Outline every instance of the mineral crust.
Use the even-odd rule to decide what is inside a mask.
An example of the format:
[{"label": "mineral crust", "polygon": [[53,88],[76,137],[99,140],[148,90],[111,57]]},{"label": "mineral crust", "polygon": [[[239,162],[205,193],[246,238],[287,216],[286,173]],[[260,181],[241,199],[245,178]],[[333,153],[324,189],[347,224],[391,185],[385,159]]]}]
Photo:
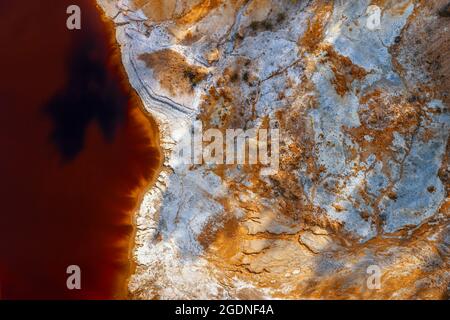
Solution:
[{"label": "mineral crust", "polygon": [[[117,37],[130,81],[159,125],[165,161],[156,183],[145,196],[136,219],[137,232],[134,256],[137,268],[129,283],[130,297],[137,299],[199,299],[282,298],[305,299],[447,299],[450,276],[449,261],[449,140],[450,37],[447,0],[335,0],[166,0],[97,0],[116,25]],[[190,165],[182,162],[177,148],[196,120],[200,120],[205,128],[280,128],[280,168],[275,174],[264,174],[261,166],[239,165]],[[374,289],[369,284],[371,265],[380,270],[380,286]]]}]

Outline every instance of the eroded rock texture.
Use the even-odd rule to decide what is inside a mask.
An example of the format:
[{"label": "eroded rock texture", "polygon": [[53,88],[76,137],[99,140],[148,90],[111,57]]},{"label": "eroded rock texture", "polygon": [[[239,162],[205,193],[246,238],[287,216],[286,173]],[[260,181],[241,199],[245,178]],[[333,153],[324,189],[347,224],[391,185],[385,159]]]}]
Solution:
[{"label": "eroded rock texture", "polygon": [[[117,27],[117,34],[130,80],[159,124],[166,161],[156,184],[145,197],[137,218],[137,236],[134,257],[138,267],[128,286],[132,297],[141,299],[162,298],[389,298],[394,299],[447,298],[449,281],[449,184],[448,141],[450,121],[448,112],[450,23],[445,7],[448,1],[374,0],[297,0],[142,0],[126,1],[98,0]],[[239,165],[185,165],[180,161],[177,147],[196,119],[202,120],[204,128],[280,128],[280,169],[276,174],[265,175],[261,166]],[[377,265],[381,271],[381,288],[369,289],[367,267]]]}]

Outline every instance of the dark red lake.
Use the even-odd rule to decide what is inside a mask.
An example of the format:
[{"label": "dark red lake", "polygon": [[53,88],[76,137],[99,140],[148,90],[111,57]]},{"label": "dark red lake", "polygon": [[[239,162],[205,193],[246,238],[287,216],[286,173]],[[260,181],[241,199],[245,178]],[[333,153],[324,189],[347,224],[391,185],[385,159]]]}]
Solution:
[{"label": "dark red lake", "polygon": [[[1,72],[0,99],[0,299],[95,299],[124,298],[126,294],[126,281],[132,268],[129,257],[133,236],[133,216],[141,196],[159,168],[160,157],[156,127],[140,108],[140,101],[128,84],[113,37],[112,25],[104,20],[94,0],[52,0],[30,1],[0,0],[0,68]],[[66,28],[66,8],[72,4],[80,5],[82,14],[82,30],[70,31]],[[69,265],[78,265],[81,269],[81,290],[68,290],[66,286],[66,270]]]}]

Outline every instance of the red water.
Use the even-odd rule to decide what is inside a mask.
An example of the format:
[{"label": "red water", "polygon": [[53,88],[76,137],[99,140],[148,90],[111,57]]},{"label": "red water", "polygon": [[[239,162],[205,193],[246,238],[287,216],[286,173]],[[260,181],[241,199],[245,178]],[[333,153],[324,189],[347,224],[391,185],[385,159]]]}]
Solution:
[{"label": "red water", "polygon": [[[126,281],[131,269],[129,253],[133,237],[132,216],[143,192],[152,179],[160,163],[156,128],[139,108],[139,101],[127,82],[112,36],[112,26],[103,20],[94,0],[54,0],[32,1],[0,0],[0,74],[0,299],[105,299],[126,297]],[[80,5],[82,12],[82,30],[70,32],[66,27],[66,8],[72,4]],[[81,290],[69,290],[66,285],[68,265],[78,265],[81,269]]]}]

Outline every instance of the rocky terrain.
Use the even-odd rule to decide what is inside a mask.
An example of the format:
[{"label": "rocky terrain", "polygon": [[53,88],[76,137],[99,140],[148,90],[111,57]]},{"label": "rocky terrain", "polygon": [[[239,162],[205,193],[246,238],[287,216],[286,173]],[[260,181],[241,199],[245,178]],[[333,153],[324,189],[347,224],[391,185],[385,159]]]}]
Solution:
[{"label": "rocky terrain", "polygon": [[[449,152],[450,24],[448,0],[227,0],[98,0],[108,17],[115,22],[118,40],[130,81],[141,97],[147,110],[158,122],[165,161],[156,184],[145,196],[136,220],[137,230],[134,257],[137,267],[129,283],[130,296],[135,299],[293,298],[298,299],[447,299],[450,279],[449,258]],[[229,165],[185,164],[178,150],[191,131],[194,121],[201,121],[204,128],[278,128],[280,133],[280,169],[267,175],[262,165]],[[374,265],[380,272],[379,286],[370,286],[369,279]]]}]

